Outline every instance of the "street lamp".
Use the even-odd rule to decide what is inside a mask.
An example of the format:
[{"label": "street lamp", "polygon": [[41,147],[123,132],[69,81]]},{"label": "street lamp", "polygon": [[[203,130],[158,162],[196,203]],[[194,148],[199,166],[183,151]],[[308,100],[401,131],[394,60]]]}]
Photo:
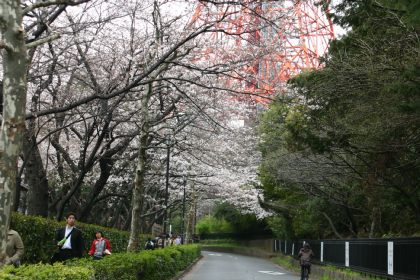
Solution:
[{"label": "street lamp", "polygon": [[170,155],[171,139],[169,133],[166,137],[165,141],[167,146],[167,151],[166,170],[166,174],[165,193],[165,199],[164,203],[165,207],[164,212],[164,222],[163,226],[164,238],[165,238],[162,243],[162,247],[164,248],[165,246],[165,242],[167,234],[167,216],[168,200],[169,192],[168,194],[169,184],[169,173],[170,159]]},{"label": "street lamp", "polygon": [[183,176],[183,197],[182,212],[182,216],[181,233],[181,244],[184,244],[185,232],[184,234],[185,216],[185,209],[186,191],[186,185],[187,181],[185,176]]}]

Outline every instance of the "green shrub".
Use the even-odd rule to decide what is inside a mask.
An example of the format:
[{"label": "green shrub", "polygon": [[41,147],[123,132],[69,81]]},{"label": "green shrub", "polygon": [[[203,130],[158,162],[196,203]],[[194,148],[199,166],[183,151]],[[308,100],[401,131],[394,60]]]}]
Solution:
[{"label": "green shrub", "polygon": [[196,245],[184,245],[180,246],[168,247],[164,249],[145,251],[138,253],[119,253],[110,255],[99,261],[94,261],[90,259],[81,259],[72,261],[69,265],[82,266],[89,267],[95,271],[95,279],[102,280],[112,280],[116,279],[127,280],[141,279],[148,280],[160,280],[173,278],[177,272],[184,269],[196,259],[201,253],[200,248]]},{"label": "green shrub", "polygon": [[198,234],[209,234],[210,232],[210,226],[209,222],[203,219],[196,224],[196,227],[195,227]]},{"label": "green shrub", "polygon": [[13,266],[7,266],[0,271],[0,279],[3,280],[52,280],[50,279],[59,280],[89,280],[94,279],[94,269],[87,267],[75,266],[71,267],[63,265],[60,263],[52,265],[39,264],[29,265],[24,265],[18,268],[14,268]]},{"label": "green shrub", "polygon": [[55,232],[55,229],[59,227],[58,223],[54,221],[39,217],[27,216],[13,212],[10,227],[19,233],[23,241],[25,248],[25,253],[22,260],[23,263],[32,263],[42,261],[47,261],[56,249],[56,247],[53,241]]},{"label": "green shrub", "polygon": [[[22,259],[23,263],[27,263],[48,262],[50,258],[56,249],[54,242],[54,237],[56,229],[60,228],[65,226],[65,222],[58,222],[54,220],[40,217],[31,216],[27,216],[17,213],[12,213],[11,228],[17,231],[21,236],[25,246],[25,253]],[[109,239],[114,253],[126,251],[129,237],[129,232],[88,224],[81,223],[77,222],[76,226],[82,230],[85,241],[85,246],[86,250],[89,250],[92,240],[94,239],[95,231],[99,230],[103,232],[104,236]],[[140,245],[146,242],[146,236],[142,236]]]},{"label": "green shrub", "polygon": [[201,234],[218,233],[231,233],[234,231],[232,226],[229,222],[222,218],[219,219],[209,215],[200,220],[197,224],[196,227],[198,234],[203,235]]},{"label": "green shrub", "polygon": [[18,268],[11,266],[7,266],[0,270],[0,280],[42,280],[46,279],[63,280],[89,280],[93,279],[98,280],[133,280],[137,279],[148,280],[163,280],[172,278],[180,271],[184,269],[196,259],[200,256],[200,247],[196,245],[183,245],[148,251],[124,253],[116,253],[106,257],[99,261],[95,261],[90,258],[75,259],[68,261],[66,265],[59,263],[53,265],[45,264],[24,265]]}]

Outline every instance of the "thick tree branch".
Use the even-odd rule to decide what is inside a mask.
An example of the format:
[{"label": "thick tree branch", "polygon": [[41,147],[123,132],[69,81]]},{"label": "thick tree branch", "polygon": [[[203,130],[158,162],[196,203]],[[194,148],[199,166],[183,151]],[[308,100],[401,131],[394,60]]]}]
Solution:
[{"label": "thick tree branch", "polygon": [[102,99],[104,100],[112,98],[128,92],[132,89],[140,85],[142,80],[146,78],[152,73],[169,58],[181,47],[188,42],[195,38],[201,34],[208,32],[212,25],[203,28],[187,36],[176,44],[163,54],[161,58],[159,59],[153,64],[144,72],[140,75],[128,85],[125,87],[112,93],[105,95],[94,94],[62,107],[58,108],[53,108],[37,112],[31,113],[26,113],[26,119],[43,116],[55,113],[67,111],[83,104],[85,104],[97,99]]},{"label": "thick tree branch", "polygon": [[36,47],[43,44],[53,41],[61,37],[61,35],[59,34],[54,34],[52,35],[39,40],[31,42],[26,44],[27,49]]},{"label": "thick tree branch", "polygon": [[343,239],[343,237],[339,234],[332,221],[330,217],[324,212],[322,212],[322,213],[327,220],[330,226],[334,233],[339,239]]},{"label": "thick tree branch", "polygon": [[73,0],[46,0],[44,1],[39,1],[33,4],[28,6],[23,10],[23,14],[26,14],[31,11],[38,8],[51,6],[54,5],[62,5],[64,4],[70,6],[74,6],[91,1],[89,0],[77,0],[79,1]]}]

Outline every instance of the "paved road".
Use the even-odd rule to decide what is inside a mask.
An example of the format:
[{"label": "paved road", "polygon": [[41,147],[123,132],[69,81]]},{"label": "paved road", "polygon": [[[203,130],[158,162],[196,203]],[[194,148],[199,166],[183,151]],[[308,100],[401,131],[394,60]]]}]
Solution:
[{"label": "paved road", "polygon": [[202,251],[203,258],[193,267],[191,271],[182,277],[181,280],[299,280],[299,277],[284,270],[283,269],[267,260],[258,258],[237,255],[233,254],[225,253]]}]

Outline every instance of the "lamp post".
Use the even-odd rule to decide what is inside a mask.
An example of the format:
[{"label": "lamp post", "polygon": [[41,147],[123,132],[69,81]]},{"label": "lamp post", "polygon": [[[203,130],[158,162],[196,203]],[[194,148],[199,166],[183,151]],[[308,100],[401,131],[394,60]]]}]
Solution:
[{"label": "lamp post", "polygon": [[182,216],[181,233],[181,244],[184,244],[185,232],[184,234],[185,216],[185,209],[186,191],[186,185],[187,181],[185,176],[183,176],[183,197],[182,212]]},{"label": "lamp post", "polygon": [[168,197],[169,195],[168,191],[169,187],[169,176],[170,156],[170,152],[171,140],[169,135],[168,134],[166,138],[167,152],[166,169],[166,173],[165,192],[165,198],[164,203],[165,207],[164,211],[164,215],[163,220],[164,218],[163,225],[164,239],[162,243],[162,247],[164,248],[167,235],[167,222],[168,224],[167,218],[168,210],[167,212],[168,202]]}]

